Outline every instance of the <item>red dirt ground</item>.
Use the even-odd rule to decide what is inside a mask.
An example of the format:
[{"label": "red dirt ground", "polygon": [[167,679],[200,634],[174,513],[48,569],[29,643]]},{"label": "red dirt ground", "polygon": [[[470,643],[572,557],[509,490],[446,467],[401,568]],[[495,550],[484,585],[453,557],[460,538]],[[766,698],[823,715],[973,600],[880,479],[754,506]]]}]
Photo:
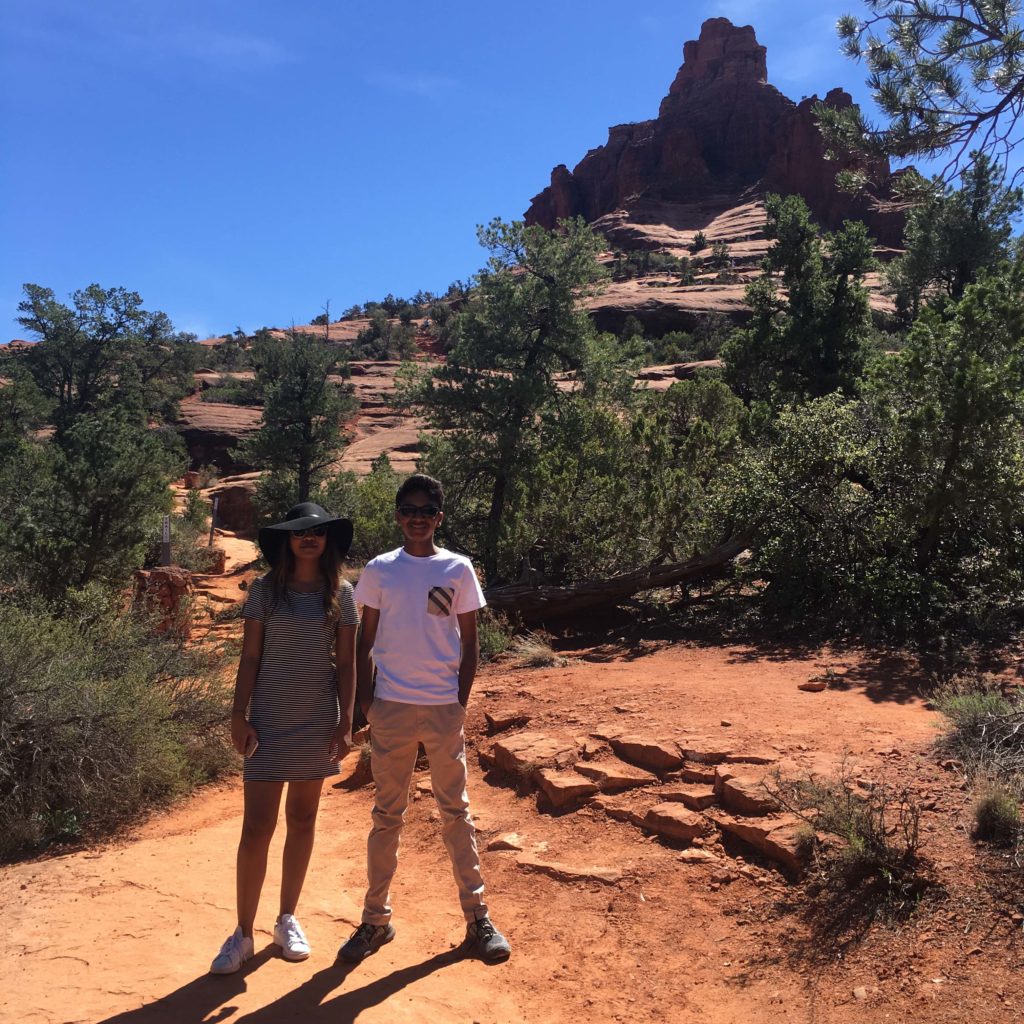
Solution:
[{"label": "red dirt ground", "polygon": [[[396,940],[355,969],[335,963],[335,952],[359,917],[372,790],[325,787],[316,849],[299,912],[315,950],[307,963],[286,964],[271,943],[282,835],[276,837],[258,926],[256,958],[235,977],[211,978],[207,965],[233,924],[233,862],[240,821],[241,783],[237,778],[212,787],[109,844],[0,869],[0,897],[5,909],[0,1019],[21,1022],[168,1022],[470,1022],[653,1021],[747,1024],[751,1022],[1012,1022],[1024,1011],[1020,894],[999,895],[999,871],[968,839],[970,798],[956,772],[944,769],[931,749],[939,720],[917,693],[925,675],[904,658],[822,651],[804,657],[734,645],[663,643],[579,650],[563,668],[535,669],[489,665],[478,679],[467,725],[473,802],[493,917],[514,945],[512,960],[493,968],[459,954],[463,925],[430,793],[411,802],[394,895]],[[924,804],[925,852],[940,888],[902,925],[867,924],[857,932],[806,913],[813,905],[803,885],[789,883],[771,864],[749,849],[730,846],[717,865],[683,863],[680,847],[587,807],[556,814],[538,811],[536,799],[481,768],[476,755],[492,743],[484,734],[484,712],[530,716],[529,729],[580,737],[614,727],[646,735],[726,737],[733,749],[772,751],[786,770],[830,770],[845,756],[860,778],[909,784]],[[524,870],[514,853],[485,850],[494,836],[517,831],[525,852],[566,865],[615,868],[624,875],[619,882],[564,881]],[[242,597],[237,574],[205,580],[203,588],[219,606]],[[828,666],[839,672],[825,692],[805,693],[796,687]],[[229,572],[253,553],[233,542]],[[234,619],[217,632],[240,628]]]}]

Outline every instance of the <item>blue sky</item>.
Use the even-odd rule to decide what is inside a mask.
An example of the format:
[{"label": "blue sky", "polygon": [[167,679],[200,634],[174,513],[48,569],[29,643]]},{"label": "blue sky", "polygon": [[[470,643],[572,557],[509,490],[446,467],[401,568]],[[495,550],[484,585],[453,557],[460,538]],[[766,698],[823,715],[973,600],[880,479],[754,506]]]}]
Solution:
[{"label": "blue sky", "polygon": [[653,117],[682,59],[682,47],[707,17],[725,15],[738,24],[753,24],[768,52],[769,80],[794,100],[841,85],[864,101],[863,70],[839,54],[833,23],[842,12],[861,10],[857,0],[647,0],[642,4],[521,0],[515,5],[307,0],[7,0],[0,30],[0,237],[0,338],[22,336],[15,310],[25,281],[50,286],[62,297],[92,282],[139,290],[148,308],[166,310],[178,328],[204,335],[309,321],[330,298],[332,317],[357,301],[426,289],[439,291],[481,266],[474,226],[493,217],[519,218],[558,162],[572,166],[606,138],[609,125]]}]

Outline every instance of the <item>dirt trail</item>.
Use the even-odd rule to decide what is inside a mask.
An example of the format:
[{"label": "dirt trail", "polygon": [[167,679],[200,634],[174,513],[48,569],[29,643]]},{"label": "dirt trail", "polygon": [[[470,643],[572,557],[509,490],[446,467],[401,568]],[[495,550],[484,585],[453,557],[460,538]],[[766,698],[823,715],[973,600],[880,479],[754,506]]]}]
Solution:
[{"label": "dirt trail", "polygon": [[[467,726],[473,804],[492,914],[514,945],[512,960],[493,968],[461,955],[464,928],[425,771],[417,772],[394,894],[396,940],[354,970],[335,963],[335,952],[359,918],[372,788],[350,791],[325,784],[317,843],[299,913],[315,950],[305,964],[286,964],[271,943],[284,825],[272,849],[253,963],[235,977],[210,978],[207,965],[233,923],[233,873],[241,804],[240,780],[212,787],[113,844],[0,869],[0,901],[5,908],[0,1018],[25,1024],[202,1022],[467,1022],[658,1021],[715,1024],[923,1021],[1015,1022],[1024,1006],[1021,949],[1009,921],[991,916],[964,825],[968,797],[930,751],[938,719],[916,694],[922,676],[900,658],[820,652],[811,657],[731,646],[648,645],[585,650],[564,667],[529,670],[490,665],[477,682]],[[483,712],[530,718],[528,729],[579,736],[606,731],[608,722],[652,736],[672,732],[728,737],[733,748],[769,750],[792,769],[821,771],[847,755],[862,775],[910,782],[933,807],[924,820],[931,855],[951,895],[900,931],[873,925],[851,945],[817,934],[800,914],[801,891],[750,850],[731,850],[729,866],[748,869],[722,881],[722,865],[683,863],[680,848],[586,806],[563,813],[539,812],[535,796],[480,768],[478,755],[489,748]],[[517,831],[525,854],[574,867],[592,866],[622,872],[620,881],[561,880],[529,870],[515,853],[485,849],[498,835]],[[828,666],[836,671],[824,693],[804,693],[796,687]],[[223,597],[240,598],[239,574],[206,580]],[[233,551],[236,566],[252,558],[252,545]]]}]

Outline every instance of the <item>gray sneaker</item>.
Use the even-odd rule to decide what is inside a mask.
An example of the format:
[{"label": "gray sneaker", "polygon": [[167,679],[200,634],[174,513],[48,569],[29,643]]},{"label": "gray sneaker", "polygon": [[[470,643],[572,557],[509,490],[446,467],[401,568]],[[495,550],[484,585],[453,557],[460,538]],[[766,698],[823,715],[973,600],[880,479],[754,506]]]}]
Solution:
[{"label": "gray sneaker", "polygon": [[474,921],[468,923],[466,941],[467,946],[484,960],[489,963],[496,963],[508,959],[511,954],[511,948],[509,942],[496,928],[487,915]]},{"label": "gray sneaker", "polygon": [[358,926],[348,941],[341,946],[338,953],[339,958],[350,963],[358,963],[395,937],[395,928],[390,924],[378,926],[368,923],[364,923]]}]

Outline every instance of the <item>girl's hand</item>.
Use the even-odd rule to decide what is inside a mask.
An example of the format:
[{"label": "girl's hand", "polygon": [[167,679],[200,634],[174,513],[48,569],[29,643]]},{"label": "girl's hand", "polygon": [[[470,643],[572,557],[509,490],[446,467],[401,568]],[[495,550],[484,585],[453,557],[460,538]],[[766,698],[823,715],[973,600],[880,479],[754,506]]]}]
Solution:
[{"label": "girl's hand", "polygon": [[340,723],[333,732],[329,747],[329,759],[333,761],[341,761],[352,748],[351,724],[346,723]]},{"label": "girl's hand", "polygon": [[242,714],[234,713],[231,720],[231,735],[232,743],[237,752],[245,757],[251,756],[258,744],[258,736],[255,729]]}]

